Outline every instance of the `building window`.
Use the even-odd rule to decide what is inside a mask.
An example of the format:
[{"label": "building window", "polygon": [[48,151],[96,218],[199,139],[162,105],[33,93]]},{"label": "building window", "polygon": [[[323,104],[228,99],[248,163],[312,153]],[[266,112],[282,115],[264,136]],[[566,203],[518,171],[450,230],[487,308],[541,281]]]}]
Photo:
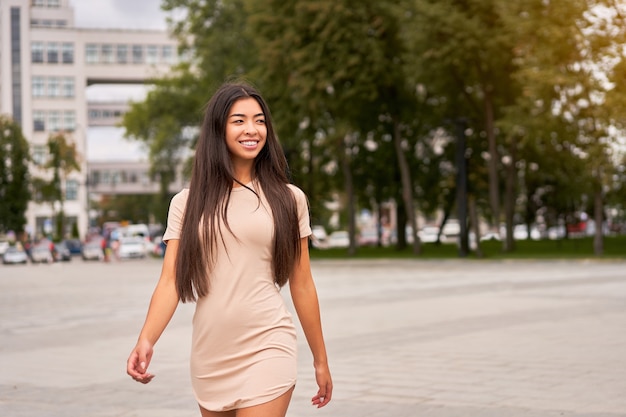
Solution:
[{"label": "building window", "polygon": [[45,112],[43,111],[33,111],[33,130],[37,132],[45,131]]},{"label": "building window", "polygon": [[45,7],[44,0],[33,0],[32,3],[33,6],[36,7]]},{"label": "building window", "polygon": [[69,132],[73,132],[75,130],[76,126],[76,121],[75,112],[71,110],[67,110],[69,111],[64,111],[64,118],[63,122],[64,130]]},{"label": "building window", "polygon": [[155,45],[148,45],[146,48],[146,63],[150,64],[154,64],[158,63],[158,47]]},{"label": "building window", "polygon": [[49,112],[48,117],[48,127],[50,131],[56,131],[60,130],[61,126],[61,118],[60,111],[54,110]]},{"label": "building window", "polygon": [[78,182],[75,180],[67,180],[65,186],[66,184],[65,193],[65,200],[68,201],[76,201],[78,198]]},{"label": "building window", "polygon": [[32,63],[43,63],[44,61],[44,43],[42,42],[32,42],[31,45],[31,59]]},{"label": "building window", "polygon": [[60,7],[60,1],[58,0],[48,0],[47,5],[47,7],[52,8],[56,8]]},{"label": "building window", "polygon": [[87,44],[86,47],[86,63],[90,64],[97,63],[98,63],[98,45],[94,44]]},{"label": "building window", "polygon": [[62,87],[62,96],[66,98],[70,98],[74,97],[75,91],[75,85],[74,78],[70,77],[63,77],[62,82],[63,82]]},{"label": "building window", "polygon": [[92,109],[88,111],[88,119],[91,120],[99,119],[101,116],[100,110],[94,109]]},{"label": "building window", "polygon": [[128,61],[128,47],[129,46],[121,44],[117,45],[117,63],[120,64],[126,64]]},{"label": "building window", "polygon": [[114,60],[113,49],[113,45],[109,44],[105,44],[101,45],[101,62],[104,63],[114,63],[115,59]]},{"label": "building window", "polygon": [[51,42],[47,44],[47,62],[50,63],[58,63],[59,61],[59,44],[55,42]]},{"label": "building window", "polygon": [[169,64],[174,64],[175,62],[175,58],[174,47],[170,45],[165,45],[163,46],[162,47],[162,62]]},{"label": "building window", "polygon": [[45,164],[47,159],[47,146],[45,145],[34,145],[32,149],[32,157],[33,161],[35,164],[40,166]]},{"label": "building window", "polygon": [[142,64],[143,62],[143,46],[141,45],[133,45],[132,50],[133,61],[131,61],[135,64]]},{"label": "building window", "polygon": [[48,80],[48,86],[47,84],[48,92],[48,97],[58,97],[61,95],[60,92],[60,78],[58,77],[49,77]]},{"label": "building window", "polygon": [[95,171],[92,172],[90,176],[90,182],[89,180],[90,185],[97,186],[99,183],[100,185],[100,171],[95,170]]},{"label": "building window", "polygon": [[45,95],[45,81],[44,77],[38,76],[33,76],[32,79],[32,93],[33,97],[44,97]]},{"label": "building window", "polygon": [[63,43],[62,46],[62,62],[65,64],[72,64],[74,61],[74,44],[72,43]]}]

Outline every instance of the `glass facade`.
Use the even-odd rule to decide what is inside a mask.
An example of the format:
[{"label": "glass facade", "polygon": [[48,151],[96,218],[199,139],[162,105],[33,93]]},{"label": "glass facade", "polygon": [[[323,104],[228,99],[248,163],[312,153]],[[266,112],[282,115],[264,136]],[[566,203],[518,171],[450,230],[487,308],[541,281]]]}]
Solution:
[{"label": "glass facade", "polygon": [[45,164],[47,159],[47,146],[45,145],[34,145],[32,148],[32,155],[33,161],[36,165],[40,166]]},{"label": "glass facade", "polygon": [[61,92],[60,83],[60,78],[58,77],[48,77],[47,86],[47,92],[48,97],[55,98],[60,96],[60,90]]},{"label": "glass facade", "polygon": [[98,45],[96,44],[87,44],[86,47],[86,62],[90,64],[93,63],[97,63],[98,61]]},{"label": "glass facade", "polygon": [[132,55],[133,63],[136,64],[142,64],[143,62],[143,49],[144,51],[143,45],[133,45],[132,48]]},{"label": "glass facade", "polygon": [[65,200],[68,201],[76,201],[78,198],[78,191],[79,185],[78,181],[71,179],[73,180],[67,180],[66,182],[65,193]]},{"label": "glass facade", "polygon": [[43,63],[44,61],[44,43],[42,42],[32,42],[31,45],[31,59],[32,63]]},{"label": "glass facade", "polygon": [[32,96],[35,98],[39,97],[43,97],[46,95],[45,90],[45,81],[44,77],[38,76],[33,76],[32,79]]},{"label": "glass facade", "polygon": [[106,44],[95,44],[91,43],[85,45],[85,62],[88,64],[126,64],[130,63],[139,65],[146,64],[175,64],[178,59],[175,53],[175,47],[172,45],[148,45]]},{"label": "glass facade", "polygon": [[62,46],[62,62],[65,64],[72,64],[74,61],[74,44],[72,43],[63,43]]},{"label": "glass facade", "polygon": [[115,58],[113,52],[113,45],[109,44],[102,44],[101,46],[101,50],[100,59],[102,63],[113,63],[115,62]]},{"label": "glass facade", "polygon": [[57,110],[53,110],[48,112],[48,130],[52,132],[53,132],[57,131],[61,129],[61,112]]},{"label": "glass facade", "polygon": [[55,42],[49,42],[47,45],[47,62],[50,63],[55,63],[53,64],[59,63],[59,44]]},{"label": "glass facade", "polygon": [[45,113],[44,111],[36,110],[38,111],[33,111],[33,127],[34,131],[45,131],[46,124],[45,123]]},{"label": "glass facade", "polygon": [[20,8],[12,6],[11,11],[11,69],[12,83],[11,87],[12,99],[12,114],[13,118],[18,124],[22,125],[22,87],[21,80],[22,76],[21,57],[21,36],[20,13]]}]

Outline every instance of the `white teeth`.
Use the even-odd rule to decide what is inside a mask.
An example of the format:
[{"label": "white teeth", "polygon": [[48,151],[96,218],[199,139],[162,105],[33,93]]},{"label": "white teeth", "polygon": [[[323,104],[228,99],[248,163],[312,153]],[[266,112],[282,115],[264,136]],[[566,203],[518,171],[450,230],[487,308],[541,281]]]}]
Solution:
[{"label": "white teeth", "polygon": [[242,145],[247,146],[253,146],[257,144],[257,142],[255,141],[245,141],[241,142]]}]

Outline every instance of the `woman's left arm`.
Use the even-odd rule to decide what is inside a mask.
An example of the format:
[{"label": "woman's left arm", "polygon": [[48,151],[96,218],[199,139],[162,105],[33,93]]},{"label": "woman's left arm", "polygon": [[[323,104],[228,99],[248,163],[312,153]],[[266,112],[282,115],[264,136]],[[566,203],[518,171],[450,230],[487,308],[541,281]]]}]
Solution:
[{"label": "woman's left arm", "polygon": [[312,404],[319,408],[325,406],[331,400],[333,387],[328,364],[328,360],[322,330],[319,305],[316,288],[312,276],[308,248],[308,238],[301,238],[301,256],[289,281],[290,291],[295,308],[313,357],[316,379],[319,388],[317,393],[312,399]]}]

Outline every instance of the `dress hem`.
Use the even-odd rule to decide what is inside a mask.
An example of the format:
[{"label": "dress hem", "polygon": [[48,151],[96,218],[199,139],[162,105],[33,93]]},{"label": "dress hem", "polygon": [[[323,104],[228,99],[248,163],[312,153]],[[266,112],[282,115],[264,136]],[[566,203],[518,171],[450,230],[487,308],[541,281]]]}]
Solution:
[{"label": "dress hem", "polygon": [[295,381],[283,390],[279,391],[277,394],[267,395],[240,402],[238,405],[231,407],[226,406],[219,409],[206,407],[202,404],[203,402],[196,400],[199,406],[208,411],[215,412],[224,412],[256,406],[270,402],[278,398],[286,393],[295,387],[297,381]]}]

